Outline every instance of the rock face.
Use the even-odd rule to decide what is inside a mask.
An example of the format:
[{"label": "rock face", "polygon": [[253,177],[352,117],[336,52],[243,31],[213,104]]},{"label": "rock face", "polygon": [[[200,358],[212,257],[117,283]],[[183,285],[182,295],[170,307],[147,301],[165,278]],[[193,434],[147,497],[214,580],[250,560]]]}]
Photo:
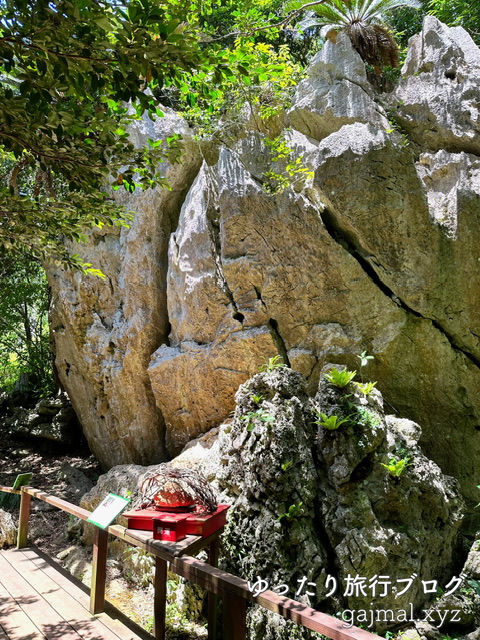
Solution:
[{"label": "rock face", "polygon": [[11,514],[3,509],[0,509],[0,548],[16,544],[17,530]]},{"label": "rock face", "polygon": [[19,405],[10,407],[9,403],[3,408],[6,415],[1,419],[2,427],[7,429],[11,433],[17,436],[28,438],[38,438],[66,445],[78,444],[81,433],[77,418],[70,402],[66,394],[60,392],[57,396],[44,398],[38,402],[34,408],[27,408]]},{"label": "rock face", "polygon": [[[105,281],[53,268],[49,270],[49,281],[52,289],[51,324],[56,352],[56,367],[61,383],[68,391],[93,453],[105,468],[124,462],[150,463],[166,458],[164,420],[156,405],[146,370],[151,354],[166,340],[169,330],[166,296],[167,249],[170,233],[176,228],[179,208],[200,164],[199,154],[193,144],[187,144],[183,164],[173,166],[165,163],[164,174],[172,188],[138,193],[131,197],[124,196],[125,206],[130,210],[141,211],[129,229],[93,231],[90,243],[81,249],[82,257],[106,273]],[[154,122],[140,121],[132,133],[132,139],[137,145],[146,144],[147,138],[162,139],[174,133],[186,133],[187,127],[183,120],[166,109],[165,117]]]},{"label": "rock face", "polygon": [[[318,393],[313,403],[308,399],[306,382],[302,375],[284,367],[258,374],[239,388],[237,396],[237,408],[232,422],[221,428],[218,444],[219,463],[211,469],[232,508],[224,539],[228,569],[256,584],[258,575],[275,591],[280,584],[288,585],[287,596],[302,600],[323,611],[391,609],[395,612],[417,610],[431,597],[424,593],[421,580],[437,580],[446,584],[451,578],[453,554],[462,517],[463,503],[455,480],[442,474],[438,466],[424,456],[417,443],[422,431],[416,423],[384,414],[381,394],[375,391],[366,398],[352,383],[344,389],[336,389],[322,377]],[[271,614],[258,610],[251,619],[252,639],[262,623],[267,626],[269,639],[291,638],[289,624],[271,625]],[[336,430],[329,430],[321,425],[314,429],[319,413],[349,419]],[[384,467],[393,460],[407,459],[407,465],[397,477]],[[333,583],[327,583],[328,575],[336,581],[335,600],[326,599]],[[351,586],[356,575],[364,580],[362,589]],[[413,576],[411,587],[402,593],[405,580]],[[390,625],[378,620],[374,626],[377,631]],[[305,576],[310,584],[299,588]],[[388,584],[380,585],[380,575]]]},{"label": "rock face", "polygon": [[[108,274],[107,282],[51,270],[50,278],[54,299],[52,322],[59,376],[73,400],[91,447],[105,467],[124,462],[147,464],[177,454],[187,442],[222,422],[234,407],[234,391],[269,358],[277,354],[308,379],[307,392],[315,395],[324,362],[333,359],[355,369],[356,355],[365,350],[376,357],[370,367],[386,401],[395,412],[423,425],[422,446],[445,472],[458,478],[471,506],[478,501],[474,470],[480,463],[480,420],[479,269],[480,221],[478,215],[480,188],[478,97],[480,52],[461,28],[449,29],[430,16],[421,34],[413,39],[399,86],[388,96],[375,94],[367,81],[363,64],[345,36],[327,44],[312,62],[309,78],[301,82],[286,120],[288,144],[314,172],[313,180],[279,194],[268,193],[262,174],[272,166],[260,131],[252,127],[228,148],[223,147],[202,162],[197,148],[189,141],[183,165],[165,168],[174,190],[135,195],[127,204],[138,212],[130,230],[94,232],[84,258]],[[137,136],[160,137],[176,129],[188,137],[186,125],[171,112],[165,120],[143,125]]]}]

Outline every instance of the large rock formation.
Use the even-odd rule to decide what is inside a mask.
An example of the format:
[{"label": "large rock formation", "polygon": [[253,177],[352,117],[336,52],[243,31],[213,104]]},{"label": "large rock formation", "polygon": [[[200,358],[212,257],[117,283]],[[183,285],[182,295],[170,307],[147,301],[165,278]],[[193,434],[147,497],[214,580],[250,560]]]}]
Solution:
[{"label": "large rock formation", "polygon": [[[422,581],[437,580],[441,587],[449,583],[455,570],[454,561],[464,506],[456,480],[443,474],[435,463],[424,456],[417,443],[422,431],[416,423],[384,414],[381,394],[375,390],[365,397],[354,382],[339,390],[322,378],[315,399],[309,398],[306,378],[301,374],[282,365],[257,374],[240,386],[236,396],[237,405],[233,417],[220,426],[216,440],[209,433],[172,461],[173,465],[192,465],[210,479],[221,501],[231,505],[223,538],[222,567],[250,581],[254,593],[268,588],[334,615],[343,610],[374,613],[373,628],[378,631],[403,622],[414,614],[422,618],[422,607],[432,596],[422,588]],[[257,606],[248,610],[249,637],[276,640],[311,639],[315,635]],[[91,509],[109,492],[136,492],[147,468],[134,465],[113,467],[82,500],[82,506]],[[328,430],[321,424],[323,415],[343,418],[343,423],[337,430]],[[125,546],[112,544],[111,552],[125,564]],[[468,564],[471,577],[478,575],[477,558],[472,551]],[[143,579],[151,573],[142,566],[139,573]],[[405,465],[397,472],[392,459]],[[83,539],[91,542],[91,533],[87,528]],[[392,612],[384,620],[377,610]],[[466,625],[471,628],[473,620],[471,615]],[[344,626],[353,621],[346,617]]]},{"label": "large rock formation", "polygon": [[[309,402],[304,376],[287,368],[278,368],[258,374],[241,386],[236,396],[237,406],[232,422],[221,427],[218,443],[218,463],[213,455],[201,465],[210,470],[232,507],[223,541],[229,570],[248,579],[259,587],[258,576],[276,592],[282,583],[288,587],[287,595],[335,615],[340,608],[352,611],[393,610],[395,621],[375,620],[373,627],[377,631],[395,624],[412,606],[416,614],[431,596],[423,592],[422,581],[437,580],[446,585],[451,578],[457,536],[464,511],[456,480],[442,474],[438,466],[424,456],[417,443],[422,431],[416,423],[384,414],[381,394],[375,390],[366,398],[353,382],[343,389],[335,388],[322,376],[314,402]],[[266,637],[277,640],[296,637],[313,637],[304,631],[293,636],[287,624],[271,624],[273,615],[259,609],[250,620],[251,638],[258,637],[259,625],[266,625]],[[319,414],[345,419],[339,428],[330,430],[322,426]],[[398,474],[385,468],[393,460],[407,462]],[[403,589],[413,575],[410,588]],[[335,597],[328,599],[327,592],[333,592]]]},{"label": "large rock formation", "polygon": [[[474,470],[480,463],[479,318],[476,312],[480,290],[478,263],[480,182],[478,93],[480,52],[462,28],[449,29],[430,16],[412,44],[399,86],[388,96],[376,94],[367,81],[364,65],[344,35],[326,45],[311,63],[310,77],[301,83],[286,119],[288,143],[315,173],[308,183],[274,195],[265,188],[264,174],[271,166],[261,133],[248,123],[237,141],[202,160],[196,147],[188,142],[184,164],[166,169],[174,190],[133,196],[127,204],[138,212],[131,230],[95,232],[84,256],[108,275],[106,283],[57,271],[49,274],[55,301],[52,320],[60,379],[70,394],[92,448],[106,467],[123,462],[150,463],[179,452],[185,443],[223,421],[234,406],[234,391],[269,357],[278,354],[308,378],[310,394],[315,394],[324,360],[333,358],[355,369],[356,354],[366,350],[376,357],[370,368],[391,410],[422,424],[424,450],[449,474],[458,478],[472,505],[477,500]],[[189,135],[185,124],[172,114],[146,135],[160,136],[175,129]]]},{"label": "large rock formation", "polygon": [[[94,230],[88,245],[77,248],[86,262],[92,263],[106,275],[105,280],[52,268],[48,272],[52,291],[51,326],[56,352],[56,368],[61,383],[68,392],[92,451],[105,468],[125,462],[147,463],[166,459],[164,420],[156,405],[146,370],[151,355],[167,338],[170,329],[166,304],[167,249],[170,233],[176,228],[180,207],[200,165],[199,151],[193,143],[187,143],[183,164],[175,165],[165,164],[163,173],[170,185],[170,190],[160,189],[122,196],[126,207],[138,213],[129,229]],[[153,122],[145,120],[138,122],[132,132],[132,139],[137,145],[146,144],[148,138],[158,139],[188,131],[185,122],[168,109],[164,117]]]}]

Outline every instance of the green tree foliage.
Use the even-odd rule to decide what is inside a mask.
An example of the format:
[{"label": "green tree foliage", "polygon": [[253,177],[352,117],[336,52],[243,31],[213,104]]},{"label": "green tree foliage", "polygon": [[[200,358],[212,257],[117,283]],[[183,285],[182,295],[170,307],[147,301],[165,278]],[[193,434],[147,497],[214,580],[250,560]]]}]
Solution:
[{"label": "green tree foliage", "polygon": [[406,47],[410,38],[421,30],[424,17],[429,14],[434,16],[449,26],[461,26],[467,30],[478,45],[480,45],[480,0],[421,0],[421,8],[417,11],[407,8],[400,9],[388,17],[389,23],[395,31],[395,35],[401,47]]},{"label": "green tree foliage", "polygon": [[428,11],[429,0],[421,0],[421,5],[417,10],[409,7],[401,7],[394,11],[387,14],[386,19],[394,32],[397,41],[402,51],[402,58],[406,54],[406,50],[409,38],[421,31],[424,18]]},{"label": "green tree foliage", "polygon": [[11,391],[20,374],[27,374],[31,391],[42,392],[52,391],[54,387],[52,374],[47,313],[49,304],[48,289],[43,269],[39,263],[26,257],[7,255],[3,250],[0,255],[0,389]]},{"label": "green tree foliage", "polygon": [[[105,4],[92,0],[3,0],[0,4],[0,139],[3,162],[12,166],[0,192],[0,244],[7,249],[27,249],[41,257],[55,253],[62,259],[71,261],[58,235],[79,240],[83,225],[125,224],[125,218],[100,188],[110,176],[130,190],[135,187],[135,180],[146,186],[156,179],[158,163],[167,152],[163,146],[141,149],[134,149],[125,131],[127,121],[147,111],[152,114],[159,113],[156,100],[144,90],[152,84],[182,83],[183,75],[215,63],[214,56],[206,56],[202,51],[194,28],[188,25],[193,5],[172,2],[159,7],[148,0],[134,1],[126,5]],[[38,189],[32,194],[21,190],[18,177],[26,168],[34,173]],[[63,194],[54,186],[58,179],[63,183]],[[129,100],[136,108],[127,110]]]},{"label": "green tree foliage", "polygon": [[431,0],[429,7],[429,13],[436,16],[441,21],[450,26],[463,26],[471,35],[478,45],[480,45],[480,0]]},{"label": "green tree foliage", "polygon": [[[141,149],[134,148],[127,134],[128,122],[147,112],[151,117],[162,116],[156,96],[160,90],[175,88],[188,104],[218,98],[217,87],[225,84],[252,83],[251,77],[280,73],[281,62],[274,62],[267,68],[246,41],[237,43],[230,50],[215,42],[200,29],[200,5],[182,0],[159,2],[132,0],[126,3],[102,3],[95,0],[0,0],[0,148],[4,179],[0,192],[0,245],[9,250],[27,250],[40,257],[53,256],[74,265],[77,258],[69,256],[63,240],[81,240],[84,226],[128,223],[128,218],[101,189],[108,180],[131,191],[138,187],[147,188],[162,181],[158,168],[164,157],[177,161],[181,150],[176,136],[164,142],[156,141]],[[22,190],[22,173],[35,183],[33,190]],[[211,13],[212,2],[206,0],[202,5],[203,16]]]}]

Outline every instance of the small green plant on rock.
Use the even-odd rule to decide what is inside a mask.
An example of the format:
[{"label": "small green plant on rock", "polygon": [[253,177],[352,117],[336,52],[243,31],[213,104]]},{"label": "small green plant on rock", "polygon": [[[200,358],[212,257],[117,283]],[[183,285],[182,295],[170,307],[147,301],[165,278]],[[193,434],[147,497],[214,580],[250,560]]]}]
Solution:
[{"label": "small green plant on rock", "polygon": [[[470,579],[472,580],[468,580],[467,582],[471,589],[473,591],[478,595],[480,595],[480,582],[477,580],[476,580]],[[463,589],[459,590],[462,591],[462,590]]]},{"label": "small green plant on rock", "polygon": [[[363,374],[363,368],[367,365],[369,360],[373,360],[374,356],[369,355],[368,356],[366,351],[361,352],[363,353],[357,355],[357,357],[360,361],[360,375],[362,383],[364,383]],[[364,394],[367,395],[369,394]]]},{"label": "small green plant on rock", "polygon": [[252,394],[251,399],[255,404],[259,405],[264,398],[263,395],[259,394],[260,395],[253,395]]},{"label": "small green plant on rock", "polygon": [[362,368],[368,364],[368,361],[374,359],[374,356],[369,355],[368,356],[366,351],[364,351],[356,357],[360,360],[360,365]]},{"label": "small green plant on rock", "polygon": [[281,467],[283,471],[287,471],[291,466],[293,463],[293,461],[291,460],[289,461],[282,464],[281,463]]},{"label": "small green plant on rock", "polygon": [[265,372],[270,373],[276,369],[281,368],[288,367],[283,361],[280,355],[278,355],[268,359],[266,363],[260,367],[260,371],[264,371]]},{"label": "small green plant on rock", "polygon": [[273,422],[276,419],[264,409],[259,409],[257,410],[248,412],[241,417],[241,420],[247,423],[247,431],[252,431],[255,427],[255,420],[258,420],[262,422],[267,423]]},{"label": "small green plant on rock", "polygon": [[359,407],[355,405],[351,407],[355,409],[355,415],[352,421],[355,421],[357,425],[367,428],[374,429],[380,425],[381,420],[379,416],[374,412],[364,407]]},{"label": "small green plant on rock", "polygon": [[304,514],[303,502],[299,502],[298,504],[293,504],[289,507],[288,511],[280,515],[276,520],[280,522],[284,518],[290,521]]},{"label": "small green plant on rock", "polygon": [[395,478],[399,478],[402,474],[406,467],[408,466],[410,458],[406,457],[399,460],[395,459],[396,458],[391,458],[388,464],[382,463],[380,464],[387,469],[391,476]]},{"label": "small green plant on rock", "polygon": [[348,417],[342,419],[338,416],[334,415],[328,416],[321,412],[317,412],[319,420],[314,421],[314,425],[315,424],[322,426],[328,430],[335,430],[339,428],[343,424],[349,421],[351,416],[346,416]]},{"label": "small green plant on rock", "polygon": [[357,372],[355,371],[350,371],[346,369],[340,371],[334,367],[331,368],[329,372],[324,374],[324,377],[334,386],[341,388],[345,388],[352,380],[355,376]]},{"label": "small green plant on rock", "polygon": [[366,396],[367,396],[371,393],[375,386],[376,386],[377,382],[373,382],[361,383],[356,383],[358,389]]},{"label": "small green plant on rock", "polygon": [[274,139],[265,139],[266,146],[271,149],[273,162],[277,162],[281,161],[284,169],[280,172],[271,169],[263,174],[265,181],[264,188],[267,193],[274,194],[280,193],[291,187],[302,186],[309,180],[313,179],[314,173],[308,166],[304,164],[302,156],[295,156],[294,150],[289,147],[286,140],[281,136]]}]

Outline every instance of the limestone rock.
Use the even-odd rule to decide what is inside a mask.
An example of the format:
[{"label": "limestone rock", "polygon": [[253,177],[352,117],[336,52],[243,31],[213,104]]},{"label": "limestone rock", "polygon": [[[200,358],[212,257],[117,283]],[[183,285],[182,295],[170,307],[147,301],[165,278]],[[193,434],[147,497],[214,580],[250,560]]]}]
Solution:
[{"label": "limestone rock", "polygon": [[[208,428],[222,422],[233,408],[233,395],[237,387],[280,349],[287,359],[291,348],[300,349],[310,374],[323,354],[323,345],[319,341],[324,326],[329,330],[332,317],[342,316],[341,327],[349,326],[350,339],[340,338],[345,346],[352,340],[359,344],[363,340],[348,309],[365,307],[363,312],[372,318],[379,344],[388,340],[393,327],[402,325],[403,313],[370,282],[354,259],[330,237],[321,219],[322,206],[301,194],[287,192],[275,198],[267,195],[246,172],[235,155],[222,150],[217,166],[202,170],[197,182],[209,185],[210,198],[201,200],[188,198],[182,210],[178,230],[171,241],[168,293],[172,329],[169,347],[161,346],[152,358],[149,371],[156,398],[167,423],[167,441],[172,454],[179,452],[186,442]],[[280,238],[282,243],[281,258],[276,248]],[[188,388],[181,382],[189,379]]]},{"label": "limestone rock", "polygon": [[421,33],[411,39],[407,58],[403,70],[403,77],[389,102],[394,119],[407,131],[408,137],[427,150],[434,151],[444,149],[453,152],[465,152],[478,155],[480,150],[480,117],[477,97],[480,68],[480,52],[472,39],[462,27],[448,28],[432,16],[427,16]]},{"label": "limestone rock", "polygon": [[[215,467],[215,456],[218,455],[218,448],[217,444],[219,433],[219,428],[215,427],[206,433],[191,441],[186,445],[179,455],[174,458],[170,463],[174,466],[189,467],[197,469],[201,472],[204,465],[208,468]],[[214,474],[206,477],[210,482],[214,480]]]},{"label": "limestone rock", "polygon": [[321,140],[339,129],[344,125],[359,122],[369,123],[380,128],[388,128],[388,120],[380,105],[373,100],[372,89],[366,77],[365,64],[352,46],[346,33],[340,33],[335,44],[328,39],[319,53],[316,54],[307,70],[308,78],[302,81],[298,86],[292,107],[288,114],[291,126],[313,139]]},{"label": "limestone rock", "polygon": [[135,123],[131,132],[132,140],[138,145],[146,144],[148,138],[159,140],[176,133],[186,135],[183,162],[177,165],[165,164],[162,171],[171,188],[137,192],[132,196],[118,195],[119,202],[136,214],[130,228],[97,230],[92,232],[89,244],[74,248],[85,260],[106,273],[105,280],[49,267],[49,281],[53,292],[51,322],[56,352],[56,366],[60,380],[69,393],[92,451],[105,468],[124,462],[152,463],[165,459],[165,436],[163,419],[156,406],[146,369],[150,356],[159,345],[167,341],[169,326],[166,298],[167,247],[170,233],[176,226],[180,204],[200,164],[198,148],[188,140],[189,131],[185,122],[171,110],[164,109],[165,117],[152,122],[146,118]]},{"label": "limestone rock", "polygon": [[61,477],[65,478],[73,490],[75,498],[81,498],[94,487],[91,480],[79,469],[66,462],[65,461],[60,470]]},{"label": "limestone rock", "polygon": [[479,546],[477,540],[472,545],[463,569],[458,572],[448,588],[454,592],[442,596],[431,603],[431,617],[437,627],[445,627],[465,634],[470,631],[465,637],[471,640],[476,640],[480,627],[480,596],[478,578],[480,577],[479,570]]},{"label": "limestone rock", "polygon": [[476,540],[473,544],[470,550],[467,560],[465,564],[464,571],[469,578],[476,580],[480,580],[480,541]]},{"label": "limestone rock", "polygon": [[[313,594],[304,601],[327,612],[340,605],[351,610],[389,609],[410,611],[410,603],[417,612],[427,599],[420,580],[414,580],[408,592],[399,596],[396,586],[381,594],[369,590],[342,594],[350,576],[362,576],[366,585],[377,576],[390,576],[392,581],[421,575],[423,580],[450,580],[463,506],[456,481],[442,474],[438,466],[424,456],[416,442],[422,430],[411,422],[384,415],[381,396],[376,392],[365,398],[352,383],[346,390],[334,389],[323,377],[313,405],[308,398],[304,377],[285,367],[269,372],[258,374],[241,386],[237,395],[237,408],[232,422],[222,426],[219,438],[219,463],[215,475],[227,501],[232,503],[225,536],[228,569],[255,582],[260,575],[275,590],[274,585],[286,584],[290,588],[286,596],[294,597],[298,582],[307,576]],[[320,413],[350,418],[333,432],[320,425],[314,432],[313,425]],[[326,601],[325,581],[327,572],[338,581],[337,602]],[[395,478],[382,464],[408,457],[408,466]],[[265,620],[272,638],[288,638],[288,628],[274,629]],[[388,624],[377,621],[376,631],[386,628]],[[269,614],[255,613],[255,621]]]},{"label": "limestone rock", "polygon": [[[317,533],[321,525],[315,513],[318,473],[312,449],[313,435],[312,422],[314,415],[309,409],[305,380],[301,375],[286,368],[279,368],[269,373],[257,374],[242,386],[236,395],[237,407],[233,421],[222,428],[219,438],[220,464],[216,474],[220,488],[224,490],[232,506],[224,538],[224,543],[228,569],[254,583],[258,577],[268,581],[270,588],[286,583],[290,590],[289,597],[294,597],[290,589],[298,587],[297,580],[304,575],[317,584],[313,598],[304,596],[297,598],[307,603],[320,601],[324,593],[326,553]],[[283,622],[270,623],[271,614],[259,610],[249,615],[250,638],[258,637],[262,628],[268,638],[311,638],[310,632]],[[295,635],[289,635],[295,629]]]},{"label": "limestone rock", "polygon": [[21,406],[14,407],[9,416],[5,418],[4,423],[11,433],[21,437],[43,439],[63,444],[70,445],[78,441],[80,435],[78,421],[76,415],[68,398],[65,393],[59,393],[58,396],[41,399],[32,410]]},{"label": "limestone rock", "polygon": [[[472,471],[455,462],[435,433],[433,425],[460,414],[472,417],[455,429],[439,427],[450,447],[461,452],[464,446],[459,443],[473,433],[480,414],[470,381],[478,380],[479,344],[476,336],[480,331],[475,305],[480,287],[476,250],[470,244],[478,235],[478,179],[475,160],[469,158],[465,168],[447,169],[442,172],[444,177],[450,173],[450,189],[446,179],[442,184],[447,193],[438,199],[440,172],[433,180],[427,167],[419,168],[408,147],[404,147],[396,132],[382,132],[369,125],[356,123],[328,136],[320,143],[314,183],[326,207],[323,217],[329,230],[357,260],[390,300],[404,312],[405,326],[397,334],[393,326],[389,344],[384,344],[378,354],[382,361],[372,363],[372,376],[382,382],[382,391],[399,413],[421,423],[424,429],[423,444],[430,455],[448,472],[460,480],[466,495],[474,499],[472,485],[466,480]],[[444,203],[453,191],[458,194],[461,212],[457,219],[455,237],[430,212],[443,196]],[[418,393],[425,398],[431,396],[435,389],[445,388],[445,404],[438,394],[434,403],[435,411],[424,411],[431,402],[416,402],[414,396]],[[420,374],[408,385],[407,361]],[[434,361],[422,350],[427,341],[431,351],[440,355]],[[439,168],[446,163],[446,154],[439,153],[436,161]],[[466,394],[453,392],[461,378]],[[472,445],[471,453],[476,461],[478,448]],[[450,165],[459,160],[447,154]],[[445,358],[444,367],[434,366]],[[452,181],[454,175],[459,178],[454,187]],[[450,207],[455,208],[455,200],[450,200]],[[403,341],[407,333],[412,340]]]},{"label": "limestone rock", "polygon": [[[478,429],[480,422],[480,352],[478,247],[480,242],[479,203],[478,50],[461,28],[449,29],[428,16],[422,34],[413,39],[402,79],[393,94],[378,96],[368,84],[361,59],[344,36],[326,45],[310,67],[310,78],[301,83],[287,118],[293,130],[284,132],[290,146],[314,172],[313,182],[274,194],[268,191],[264,173],[272,166],[261,128],[249,111],[233,141],[201,155],[197,146],[187,140],[184,164],[164,168],[174,190],[145,192],[124,201],[138,212],[130,230],[94,232],[82,256],[108,274],[105,283],[51,269],[49,277],[53,293],[52,325],[59,376],[72,398],[92,450],[106,467],[132,461],[147,464],[179,453],[187,442],[228,419],[238,388],[270,357],[278,355],[308,377],[307,393],[315,395],[324,362],[333,361],[356,368],[358,354],[365,350],[375,356],[368,373],[397,414],[422,426],[421,444],[426,454],[460,482],[474,518],[478,519],[475,470],[480,464]],[[186,124],[167,109],[167,119],[138,123],[137,142],[181,130],[188,139]],[[348,476],[356,459],[353,452],[331,472],[335,483]],[[377,441],[365,439],[365,446],[375,449]],[[277,135],[283,120],[274,122]],[[413,443],[416,429],[408,437]]]},{"label": "limestone rock", "polygon": [[17,530],[11,514],[3,509],[0,509],[0,548],[5,547],[11,546],[16,544]]}]

